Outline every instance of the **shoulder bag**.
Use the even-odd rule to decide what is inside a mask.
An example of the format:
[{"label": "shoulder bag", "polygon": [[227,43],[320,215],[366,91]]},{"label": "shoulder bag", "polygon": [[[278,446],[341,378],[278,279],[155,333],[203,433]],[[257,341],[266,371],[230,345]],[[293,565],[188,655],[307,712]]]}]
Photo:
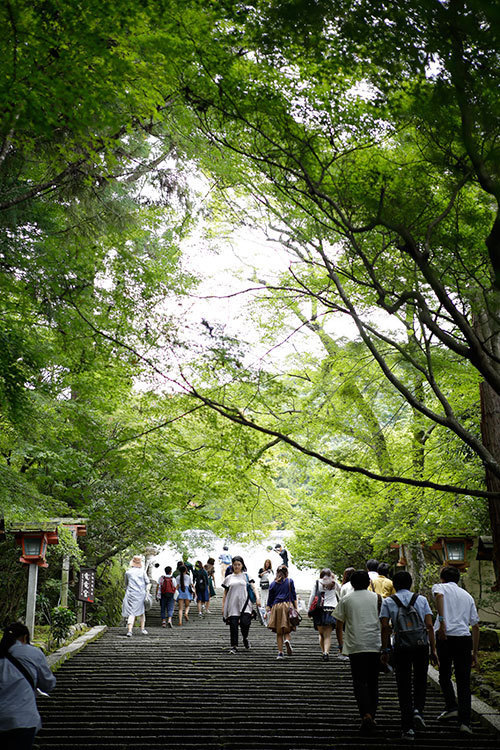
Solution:
[{"label": "shoulder bag", "polygon": [[23,675],[30,685],[35,692],[36,687],[32,676],[29,672],[19,660],[15,657],[10,654],[7,654],[6,657],[19,671]]},{"label": "shoulder bag", "polygon": [[293,627],[297,627],[300,623],[301,619],[302,619],[298,611],[294,606],[291,600],[291,588],[290,579],[288,579],[289,585],[290,606],[289,607],[289,619],[290,623]]}]

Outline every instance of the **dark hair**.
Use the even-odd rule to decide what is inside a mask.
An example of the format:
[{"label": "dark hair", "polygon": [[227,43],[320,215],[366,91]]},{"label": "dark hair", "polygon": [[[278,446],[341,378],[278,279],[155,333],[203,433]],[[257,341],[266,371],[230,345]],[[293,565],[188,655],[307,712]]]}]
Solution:
[{"label": "dark hair", "polygon": [[382,576],[387,577],[389,573],[389,565],[386,563],[384,563],[383,562],[379,564],[377,569],[377,573]]},{"label": "dark hair", "polygon": [[183,564],[178,565],[180,580],[180,588],[183,593],[185,590],[184,575],[187,571],[187,567]]},{"label": "dark hair", "polygon": [[347,567],[344,571],[343,575],[342,584],[343,585],[351,580],[352,575],[355,571],[355,567]]},{"label": "dark hair", "polygon": [[263,569],[264,571],[269,570],[273,571],[272,570],[272,562],[270,559],[266,559],[264,562]]},{"label": "dark hair", "polygon": [[276,543],[274,548],[275,550],[277,549],[281,549],[282,547],[282,545],[278,543]]},{"label": "dark hair", "polygon": [[245,572],[246,572],[247,569],[244,562],[243,558],[240,556],[235,556],[233,557],[232,558],[232,563],[233,565],[235,561],[237,561],[241,562],[242,566],[242,571]]},{"label": "dark hair", "polygon": [[166,566],[164,569],[165,574],[167,574],[168,575],[172,573],[172,568],[170,566]]},{"label": "dark hair", "polygon": [[370,583],[370,579],[367,570],[356,570],[352,575],[350,579],[351,584],[355,590],[360,590],[367,589]]},{"label": "dark hair", "polygon": [[324,568],[320,571],[319,578],[321,579],[325,578],[330,580],[326,581],[322,581],[324,587],[328,590],[334,589],[335,585],[335,581],[334,576],[330,568]]},{"label": "dark hair", "polygon": [[215,561],[216,560],[212,557],[209,557],[206,564],[209,565],[214,565]]},{"label": "dark hair", "polygon": [[3,636],[0,642],[0,658],[5,658],[12,645],[20,638],[26,636],[28,644],[30,641],[30,634],[27,626],[20,622],[14,622],[7,626],[4,630]]},{"label": "dark hair", "polygon": [[198,560],[197,560],[195,564],[195,567],[199,569],[201,569],[203,568],[203,564],[202,561]]},{"label": "dark hair", "polygon": [[277,569],[275,578],[276,582],[280,582],[286,580],[288,577],[288,569],[286,565],[280,565]]},{"label": "dark hair", "polygon": [[393,585],[397,592],[402,589],[411,589],[412,583],[412,577],[409,572],[405,571],[399,571],[394,574],[393,580]]},{"label": "dark hair", "polygon": [[459,583],[460,579],[460,573],[458,569],[454,567],[450,566],[444,566],[440,572],[440,577],[442,581],[446,583],[451,582]]},{"label": "dark hair", "polygon": [[376,572],[378,568],[379,562],[375,559],[371,559],[367,561],[366,566],[367,570],[370,571]]}]

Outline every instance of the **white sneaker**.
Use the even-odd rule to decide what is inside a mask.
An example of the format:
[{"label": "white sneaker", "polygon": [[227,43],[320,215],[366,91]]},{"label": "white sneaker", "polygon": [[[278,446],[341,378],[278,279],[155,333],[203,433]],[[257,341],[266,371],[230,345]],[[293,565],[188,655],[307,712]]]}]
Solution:
[{"label": "white sneaker", "polygon": [[284,659],[284,654],[281,652],[279,652],[276,658],[279,660]]},{"label": "white sneaker", "polygon": [[349,659],[349,657],[347,655],[340,653],[337,656],[337,657],[339,660],[348,661]]},{"label": "white sneaker", "polygon": [[126,637],[132,637],[132,633],[133,632],[129,631],[126,633]]},{"label": "white sneaker", "polygon": [[142,629],[141,632],[143,635],[147,635],[148,633],[149,632],[145,629]]},{"label": "white sneaker", "polygon": [[286,640],[285,641],[285,646],[287,653],[288,656],[291,656],[293,652],[293,650],[290,641]]},{"label": "white sneaker", "polygon": [[403,740],[410,741],[410,742],[415,740],[415,734],[413,729],[409,729],[409,730],[402,732],[401,739]]},{"label": "white sneaker", "polygon": [[463,734],[470,735],[474,734],[470,726],[464,724],[460,724],[459,728],[459,732]]}]

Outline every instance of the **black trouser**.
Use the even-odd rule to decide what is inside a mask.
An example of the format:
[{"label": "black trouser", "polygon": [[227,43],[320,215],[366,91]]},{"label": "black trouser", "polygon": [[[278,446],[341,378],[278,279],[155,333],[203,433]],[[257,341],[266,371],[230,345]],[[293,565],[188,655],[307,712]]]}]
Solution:
[{"label": "black trouser", "polygon": [[413,715],[415,710],[422,714],[424,710],[427,686],[427,675],[429,660],[429,651],[428,646],[418,646],[414,648],[394,650],[394,663],[401,717],[402,730],[406,731],[413,728]]},{"label": "black trouser", "polygon": [[30,728],[19,728],[4,732],[0,732],[0,741],[2,750],[31,750],[36,732],[36,727],[32,727]]},{"label": "black trouser", "polygon": [[458,723],[469,725],[471,717],[471,698],[470,683],[472,648],[472,636],[448,636],[445,640],[436,639],[437,651],[439,659],[439,681],[444,697],[447,711],[457,709],[457,703],[451,679],[452,667],[454,667],[458,700]]},{"label": "black trouser", "polygon": [[244,642],[248,637],[251,621],[251,614],[247,613],[243,613],[242,615],[229,617],[230,637],[231,647],[238,647],[238,625],[240,628]]},{"label": "black trouser", "polygon": [[354,694],[357,702],[361,718],[368,714],[375,718],[378,701],[378,685],[380,658],[379,652],[363,652],[349,655]]}]

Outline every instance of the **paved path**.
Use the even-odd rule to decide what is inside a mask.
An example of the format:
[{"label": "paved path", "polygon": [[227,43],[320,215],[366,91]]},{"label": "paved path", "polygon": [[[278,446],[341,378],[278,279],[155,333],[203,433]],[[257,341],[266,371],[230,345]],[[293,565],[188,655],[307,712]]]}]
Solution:
[{"label": "paved path", "polygon": [[[302,623],[294,638],[294,655],[276,662],[275,636],[258,624],[252,624],[250,635],[252,649],[233,655],[228,654],[229,632],[217,613],[200,621],[195,611],[186,627],[165,630],[159,627],[158,612],[149,616],[149,635],[143,636],[136,630],[132,638],[125,638],[125,628],[113,628],[62,666],[57,673],[58,684],[51,697],[39,700],[44,726],[37,742],[40,749],[156,750],[160,748],[181,748],[203,750],[339,750],[345,748],[408,748],[400,739],[398,706],[393,676],[382,676],[380,683],[379,730],[375,736],[365,739],[358,734],[359,719],[353,697],[349,664],[334,657],[327,664],[321,661],[316,635],[309,622]],[[430,687],[425,717],[429,728],[409,746],[417,748],[492,750],[499,747],[498,737],[476,723],[472,739],[465,739],[453,729],[438,724],[435,718],[444,707],[438,690]]]}]

